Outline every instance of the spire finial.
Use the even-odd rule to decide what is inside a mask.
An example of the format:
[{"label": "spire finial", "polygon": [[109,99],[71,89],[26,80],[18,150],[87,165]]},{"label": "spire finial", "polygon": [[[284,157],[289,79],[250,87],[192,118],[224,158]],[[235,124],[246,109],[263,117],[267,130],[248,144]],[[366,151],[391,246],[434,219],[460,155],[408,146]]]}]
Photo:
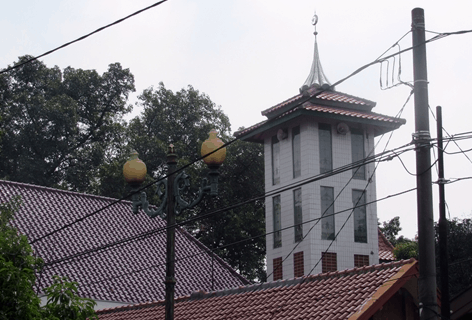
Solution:
[{"label": "spire finial", "polygon": [[318,21],[318,17],[316,13],[316,9],[313,17],[312,20],[312,25],[313,25],[315,29],[314,33],[315,37],[315,39],[318,33],[316,27]]},{"label": "spire finial", "polygon": [[[315,10],[315,13],[312,19],[312,24],[315,29],[314,33],[315,37],[314,52],[314,56],[312,66],[308,77],[303,85],[300,89],[300,92],[306,91],[309,88],[313,86],[320,87],[326,87],[331,85],[329,81],[324,73],[320,62],[317,43],[317,35],[318,33],[316,28],[318,21],[318,17]],[[330,88],[333,89],[335,88]]]}]

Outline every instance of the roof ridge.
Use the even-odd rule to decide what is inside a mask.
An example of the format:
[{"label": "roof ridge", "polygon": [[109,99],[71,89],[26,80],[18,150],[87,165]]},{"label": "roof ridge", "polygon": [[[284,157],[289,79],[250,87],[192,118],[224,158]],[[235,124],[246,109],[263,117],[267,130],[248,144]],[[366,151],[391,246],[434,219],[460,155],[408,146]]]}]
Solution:
[{"label": "roof ridge", "polygon": [[[37,185],[21,182],[12,181],[6,180],[1,180],[0,178],[0,184],[11,185],[19,186],[31,189],[43,190],[44,191],[60,193],[64,194],[68,194],[89,198],[93,198],[102,200],[115,201],[120,199],[90,194],[89,193],[73,191],[60,189],[56,188]],[[131,201],[129,200],[121,200],[121,202],[127,202],[131,203]]]},{"label": "roof ridge", "polygon": [[253,291],[263,290],[275,287],[279,287],[295,285],[307,281],[314,281],[322,279],[343,276],[354,274],[360,271],[363,272],[369,272],[373,270],[379,270],[401,266],[416,261],[413,257],[407,260],[402,260],[379,264],[352,268],[343,270],[317,274],[275,281],[262,283],[263,284],[254,284],[247,286],[243,286],[217,291],[207,292],[200,290],[193,293],[188,297],[192,300],[197,299],[207,298],[215,296],[217,297],[247,292],[256,289]]},{"label": "roof ridge", "polygon": [[[392,262],[354,268],[337,271],[282,280],[273,281],[260,284],[255,284],[217,291],[207,292],[203,290],[196,291],[189,295],[179,297],[175,299],[175,302],[190,300],[197,300],[243,293],[247,292],[264,290],[272,288],[290,286],[300,284],[307,281],[310,282],[328,278],[339,277],[343,277],[349,275],[353,275],[360,272],[364,273],[376,270],[383,270],[403,266],[417,261],[413,258],[406,260],[401,260]],[[159,301],[149,302],[124,306],[120,306],[98,310],[98,314],[112,313],[127,310],[131,310],[152,307],[165,304],[165,300],[161,300]]]}]

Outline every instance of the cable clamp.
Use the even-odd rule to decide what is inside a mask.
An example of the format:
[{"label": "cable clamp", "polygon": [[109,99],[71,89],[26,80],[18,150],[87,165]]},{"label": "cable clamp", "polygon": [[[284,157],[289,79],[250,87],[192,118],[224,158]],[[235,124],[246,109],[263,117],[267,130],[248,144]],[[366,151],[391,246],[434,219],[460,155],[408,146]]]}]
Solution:
[{"label": "cable clamp", "polygon": [[424,79],[418,79],[420,80],[415,80],[414,83],[421,82],[426,82],[424,83],[429,84],[429,81]]},{"label": "cable clamp", "polygon": [[448,184],[451,181],[444,178],[439,178],[438,180],[434,182],[435,184],[442,185]]}]

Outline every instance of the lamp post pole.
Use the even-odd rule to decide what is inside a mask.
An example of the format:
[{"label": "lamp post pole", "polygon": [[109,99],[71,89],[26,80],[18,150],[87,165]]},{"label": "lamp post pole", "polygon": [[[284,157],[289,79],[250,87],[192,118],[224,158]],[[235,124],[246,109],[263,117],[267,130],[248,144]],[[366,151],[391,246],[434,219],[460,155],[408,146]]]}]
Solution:
[{"label": "lamp post pole", "polygon": [[174,181],[175,177],[174,173],[176,170],[177,157],[175,153],[174,147],[171,143],[167,155],[168,174],[167,183],[167,237],[166,260],[166,272],[165,285],[166,287],[165,320],[174,320],[174,295],[176,279],[175,278],[175,223],[176,223],[174,207],[175,204],[174,199]]},{"label": "lamp post pole", "polygon": [[[161,179],[157,185],[156,193],[161,201],[161,204],[154,209],[150,207],[144,191],[139,192],[139,186],[144,182],[147,172],[146,164],[138,158],[138,153],[134,150],[129,159],[123,166],[123,174],[125,179],[132,188],[134,192],[132,196],[132,209],[133,213],[137,214],[140,208],[151,218],[159,216],[163,219],[166,214],[167,230],[166,258],[165,297],[165,320],[174,320],[174,296],[176,279],[175,278],[175,238],[176,214],[186,209],[192,208],[200,202],[205,194],[215,197],[218,192],[218,168],[223,162],[226,156],[226,149],[223,142],[216,135],[216,131],[212,130],[209,135],[209,138],[202,143],[201,154],[209,169],[208,179],[204,178],[196,197],[193,201],[189,202],[182,195],[190,185],[190,180],[188,175],[183,172],[177,173],[177,157],[173,144],[170,145],[167,154],[168,176],[166,180]],[[162,192],[161,187],[164,187],[165,193]]]}]

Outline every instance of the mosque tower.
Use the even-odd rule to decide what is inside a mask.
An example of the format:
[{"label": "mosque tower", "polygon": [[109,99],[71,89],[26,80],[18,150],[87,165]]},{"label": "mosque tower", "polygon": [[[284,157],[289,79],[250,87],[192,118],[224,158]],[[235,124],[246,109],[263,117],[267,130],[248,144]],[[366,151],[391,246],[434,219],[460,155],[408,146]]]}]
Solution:
[{"label": "mosque tower", "polygon": [[248,128],[234,133],[239,139],[264,144],[266,208],[266,240],[268,281],[297,277],[379,263],[379,252],[374,163],[366,163],[364,159],[374,154],[374,137],[395,130],[404,124],[405,120],[371,112],[377,103],[368,100],[336,91],[324,74],[319,58],[316,27],[318,17],[314,15],[315,37],[313,63],[308,77],[297,95],[261,112],[267,119]]}]

